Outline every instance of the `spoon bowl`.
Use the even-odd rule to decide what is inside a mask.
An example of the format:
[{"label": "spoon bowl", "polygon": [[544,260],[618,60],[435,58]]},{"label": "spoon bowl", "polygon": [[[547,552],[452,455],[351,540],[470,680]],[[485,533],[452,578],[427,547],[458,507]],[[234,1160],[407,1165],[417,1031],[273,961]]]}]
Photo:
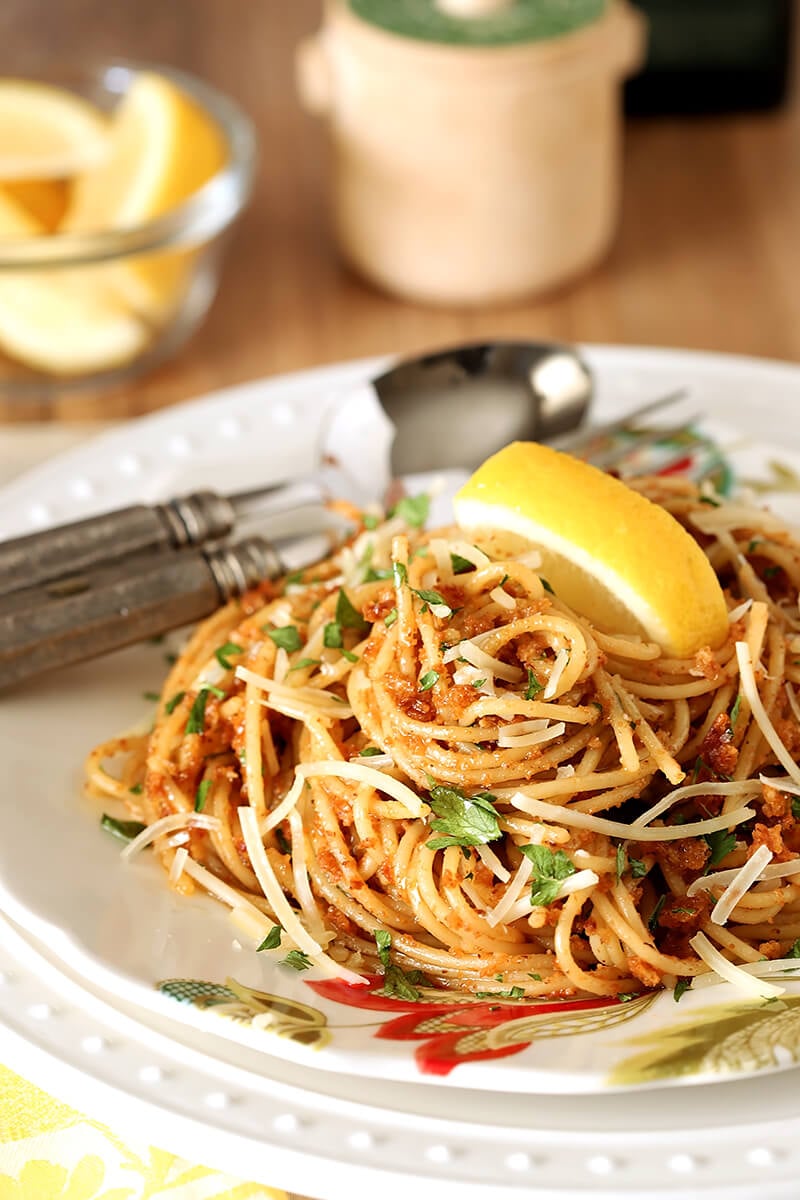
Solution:
[{"label": "spoon bowl", "polygon": [[514,440],[550,441],[578,428],[585,419],[593,393],[593,377],[587,364],[572,346],[557,343],[498,341],[458,346],[401,362],[372,382],[380,401],[396,430],[392,451],[392,470],[394,477],[430,470],[460,468],[472,469],[498,450]]}]

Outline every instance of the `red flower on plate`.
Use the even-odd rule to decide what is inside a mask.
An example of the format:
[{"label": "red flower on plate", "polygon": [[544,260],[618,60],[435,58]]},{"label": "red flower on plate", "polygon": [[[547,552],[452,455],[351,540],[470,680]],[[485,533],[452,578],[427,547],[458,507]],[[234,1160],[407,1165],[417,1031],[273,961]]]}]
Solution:
[{"label": "red flower on plate", "polygon": [[[509,1002],[502,999],[454,1000],[443,991],[440,999],[406,1000],[382,995],[383,976],[370,976],[367,986],[350,984],[339,980],[307,981],[309,987],[325,999],[356,1008],[401,1014],[379,1026],[374,1036],[388,1040],[421,1042],[415,1051],[415,1060],[422,1073],[446,1076],[460,1063],[505,1057],[522,1052],[538,1035],[552,1036],[554,1016],[571,1033],[578,1032],[573,1022],[565,1019],[571,1014],[589,1016],[599,1010],[619,1009],[623,1007],[617,998],[597,998],[529,1003]],[[520,1037],[509,1038],[504,1045],[493,1031],[512,1023],[520,1030]],[[596,1027],[596,1021],[590,1020],[587,1030]]]}]

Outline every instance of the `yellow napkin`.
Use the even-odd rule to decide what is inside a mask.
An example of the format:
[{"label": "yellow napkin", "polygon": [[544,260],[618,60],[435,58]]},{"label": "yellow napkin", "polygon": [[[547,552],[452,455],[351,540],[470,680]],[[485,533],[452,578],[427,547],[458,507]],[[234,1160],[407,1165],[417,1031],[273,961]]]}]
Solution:
[{"label": "yellow napkin", "polygon": [[204,1166],[194,1166],[170,1153],[120,1137],[104,1125],[76,1112],[0,1065],[0,1200],[288,1200],[286,1192],[243,1181]]}]

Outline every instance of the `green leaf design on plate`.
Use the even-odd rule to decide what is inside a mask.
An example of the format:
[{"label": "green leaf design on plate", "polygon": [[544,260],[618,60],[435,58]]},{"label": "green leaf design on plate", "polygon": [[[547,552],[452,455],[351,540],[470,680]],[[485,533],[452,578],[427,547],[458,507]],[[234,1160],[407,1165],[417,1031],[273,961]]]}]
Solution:
[{"label": "green leaf design on plate", "polygon": [[622,1060],[606,1079],[609,1085],[636,1085],[698,1074],[719,1075],[767,1070],[800,1062],[800,996],[790,996],[774,1002],[753,1001],[704,1007],[687,1012],[683,1021],[656,1030],[649,1034],[628,1040],[626,1044],[646,1046],[646,1050]]},{"label": "green leaf design on plate", "polygon": [[253,989],[229,977],[223,985],[208,981],[185,979],[165,980],[156,985],[161,993],[203,1011],[212,1009],[218,1015],[316,1049],[321,1049],[331,1041],[326,1016],[317,1008],[283,997]]}]

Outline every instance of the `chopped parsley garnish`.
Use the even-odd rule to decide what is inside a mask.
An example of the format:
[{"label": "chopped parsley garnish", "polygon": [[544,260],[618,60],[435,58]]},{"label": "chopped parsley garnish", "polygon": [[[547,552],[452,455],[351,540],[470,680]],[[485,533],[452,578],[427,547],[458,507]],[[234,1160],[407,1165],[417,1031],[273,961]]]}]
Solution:
[{"label": "chopped parsley garnish", "polygon": [[476,569],[474,564],[469,560],[455,553],[450,554],[452,570],[455,575],[474,570]]},{"label": "chopped parsley garnish", "polygon": [[275,830],[275,838],[281,853],[287,856],[291,856],[291,846],[283,831],[279,826]]},{"label": "chopped parsley garnish", "polygon": [[388,516],[397,516],[412,528],[422,528],[428,519],[430,507],[430,496],[424,492],[415,496],[402,498],[390,512]]},{"label": "chopped parsley garnish", "polygon": [[299,972],[307,970],[312,966],[311,960],[306,953],[296,949],[289,951],[285,957],[280,961],[282,965],[288,966]]},{"label": "chopped parsley garnish", "polygon": [[359,660],[359,656],[352,652],[345,649],[342,649],[342,654],[345,659],[352,664],[353,663],[357,663]]},{"label": "chopped parsley garnish", "polygon": [[321,660],[312,658],[301,658],[294,666],[290,668],[288,673],[313,666],[319,665]]},{"label": "chopped parsley garnish", "polygon": [[432,605],[442,605],[449,608],[449,606],[444,598],[438,591],[427,589],[411,589],[417,596],[426,603]]},{"label": "chopped parsley garnish", "polygon": [[626,855],[624,846],[620,844],[616,849],[615,860],[616,872],[616,876],[618,880],[621,878],[626,866]]},{"label": "chopped parsley garnish", "polygon": [[632,878],[636,879],[645,877],[648,872],[648,867],[644,861],[635,858],[629,857],[628,862],[629,867]]},{"label": "chopped parsley garnish", "polygon": [[700,496],[700,503],[715,507],[720,507],[722,502],[717,498],[707,494]]},{"label": "chopped parsley garnish", "polygon": [[406,566],[401,562],[393,562],[392,569],[393,581],[396,588],[400,588],[408,583],[408,574]]},{"label": "chopped parsley garnish", "polygon": [[525,701],[533,701],[540,691],[544,690],[544,686],[537,679],[532,669],[528,666],[527,671],[527,685],[524,697]]},{"label": "chopped parsley garnish", "polygon": [[378,747],[372,746],[367,746],[359,752],[359,757],[370,757],[382,755],[383,751]]},{"label": "chopped parsley garnish", "polygon": [[372,582],[388,580],[392,578],[392,570],[389,568],[374,568],[370,566],[367,570],[364,577],[364,582]]},{"label": "chopped parsley garnish", "polygon": [[472,682],[472,687],[478,690],[486,684],[486,678],[481,678]]},{"label": "chopped parsley garnish", "polygon": [[261,943],[257,948],[257,952],[276,949],[280,946],[283,929],[278,925],[273,925],[269,932]]},{"label": "chopped parsley garnish", "polygon": [[424,691],[432,689],[439,680],[439,675],[435,670],[431,670],[424,673],[419,680],[419,690]]},{"label": "chopped parsley garnish", "polygon": [[160,700],[160,694],[156,692],[152,691],[146,691],[143,693],[143,697],[146,701],[156,703]]},{"label": "chopped parsley garnish", "polygon": [[205,724],[205,711],[209,693],[213,693],[219,700],[225,697],[225,691],[210,684],[203,684],[200,689],[192,705],[185,729],[185,734],[202,734]]},{"label": "chopped parsley garnish", "polygon": [[398,612],[396,607],[393,607],[384,619],[384,624],[388,629],[398,620]]},{"label": "chopped parsley garnish", "polygon": [[214,655],[221,667],[226,670],[232,669],[232,664],[229,655],[240,655],[244,653],[244,648],[230,641],[214,650]]},{"label": "chopped parsley garnish", "polygon": [[797,939],[784,957],[795,959],[800,959],[800,939]]},{"label": "chopped parsley garnish", "polygon": [[475,992],[476,999],[496,999],[501,998],[518,1000],[524,997],[525,993],[524,988],[518,985],[514,985],[509,989],[490,992],[480,991]]},{"label": "chopped parsley garnish", "polygon": [[738,693],[730,712],[729,717],[731,729],[735,727],[741,707],[742,697],[741,693]]},{"label": "chopped parsley garnish", "polygon": [[771,579],[777,575],[782,569],[781,565],[774,564],[765,568],[762,573],[764,579]]},{"label": "chopped parsley garnish", "polygon": [[544,577],[540,577],[540,581],[543,587],[546,591],[552,595],[556,595],[551,585]]},{"label": "chopped parsley garnish", "polygon": [[626,1003],[630,1001],[639,997],[640,993],[632,993],[621,993],[617,994],[617,1000],[621,1003]]},{"label": "chopped parsley garnish", "polygon": [[536,981],[541,982],[542,978],[541,974],[534,972],[528,972],[529,977]]},{"label": "chopped parsley garnish", "polygon": [[336,621],[325,624],[323,634],[323,645],[327,648],[333,649],[342,647],[343,643],[343,637],[340,624]]},{"label": "chopped parsley garnish", "polygon": [[138,795],[142,794],[143,790],[143,783],[139,782],[129,788],[129,793],[134,795]]},{"label": "chopped parsley garnish", "polygon": [[194,806],[195,811],[199,812],[203,811],[209,790],[213,781],[209,778],[204,778],[199,785],[196,792]]},{"label": "chopped parsley garnish", "polygon": [[791,806],[792,814],[795,820],[800,820],[800,797],[793,797],[791,801]]},{"label": "chopped parsley garnish", "polygon": [[165,705],[165,710],[168,715],[171,715],[175,709],[185,697],[185,691],[179,691],[170,698]]},{"label": "chopped parsley garnish", "polygon": [[656,929],[660,915],[666,901],[666,895],[661,895],[658,900],[652,912],[648,921],[648,926],[651,932]]},{"label": "chopped parsley garnish", "polygon": [[553,851],[544,845],[529,844],[520,846],[520,851],[533,863],[533,871],[531,879],[531,904],[535,906],[548,906],[555,900],[563,881],[576,872],[572,862],[562,850]]},{"label": "chopped parsley garnish", "polygon": [[674,1002],[679,1002],[685,992],[691,988],[692,984],[691,978],[679,978],[676,982],[673,993]]},{"label": "chopped parsley garnish", "polygon": [[748,544],[747,549],[747,554],[752,554],[760,543],[762,539],[756,538],[752,538]]},{"label": "chopped parsley garnish", "polygon": [[342,628],[353,629],[360,633],[368,632],[369,626],[359,610],[355,608],[344,590],[340,589],[337,599],[335,615],[335,620]]},{"label": "chopped parsley garnish", "polygon": [[303,643],[299,633],[295,626],[286,626],[266,631],[268,636],[276,646],[283,649],[289,653],[299,650]]},{"label": "chopped parsley garnish", "polygon": [[140,834],[146,827],[143,823],[131,820],[120,820],[104,813],[101,819],[101,827],[113,835],[121,840],[130,841]]},{"label": "chopped parsley garnish", "polygon": [[362,518],[362,523],[365,529],[372,531],[377,528],[380,523],[381,518],[373,514],[364,514]]},{"label": "chopped parsley garnish", "polygon": [[422,981],[421,973],[417,971],[406,973],[389,959],[392,940],[391,934],[385,930],[375,930],[375,941],[379,957],[384,970],[384,986],[379,993],[388,997],[396,997],[401,999],[415,1001],[420,999],[420,993],[416,984]]},{"label": "chopped parsley garnish", "polygon": [[295,586],[301,584],[305,573],[303,569],[300,569],[286,576],[285,583],[286,586]]},{"label": "chopped parsley garnish", "polygon": [[484,845],[501,836],[497,813],[494,807],[495,796],[487,792],[481,792],[468,797],[457,787],[446,785],[433,785],[430,790],[430,805],[435,817],[430,823],[431,829],[445,836],[434,838],[425,844],[432,850],[444,849],[450,846],[460,846],[464,847]]},{"label": "chopped parsley garnish", "polygon": [[709,834],[704,835],[704,839],[709,847],[711,852],[706,867],[706,872],[712,867],[716,865],[734,849],[736,844],[736,836],[732,833],[724,830],[720,830]]},{"label": "chopped parsley garnish", "polygon": [[701,771],[708,768],[702,756],[698,756],[695,761],[692,777],[692,784],[695,784],[698,780]]}]

